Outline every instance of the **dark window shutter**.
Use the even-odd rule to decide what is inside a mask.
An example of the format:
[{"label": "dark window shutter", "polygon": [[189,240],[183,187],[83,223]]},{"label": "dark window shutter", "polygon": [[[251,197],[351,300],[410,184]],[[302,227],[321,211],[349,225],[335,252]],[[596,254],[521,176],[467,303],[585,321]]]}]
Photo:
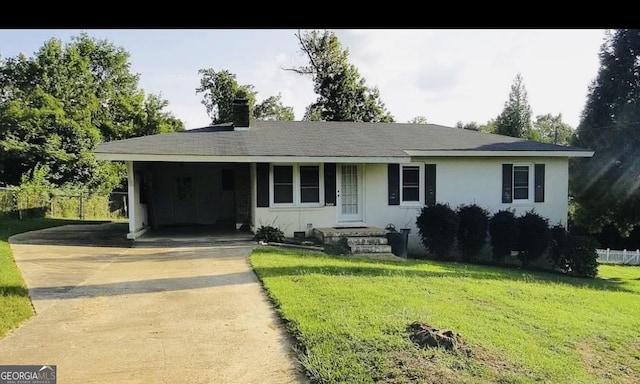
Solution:
[{"label": "dark window shutter", "polygon": [[388,164],[388,205],[400,205],[400,168],[399,164]]},{"label": "dark window shutter", "polygon": [[512,203],[512,180],[513,164],[502,164],[502,203]]},{"label": "dark window shutter", "polygon": [[534,202],[544,202],[545,188],[545,164],[535,164],[534,169],[535,190],[534,193],[535,198]]},{"label": "dark window shutter", "polygon": [[336,163],[324,163],[324,179],[325,201],[325,206],[335,206],[336,202]]},{"label": "dark window shutter", "polygon": [[432,206],[436,204],[436,164],[425,164],[425,205]]},{"label": "dark window shutter", "polygon": [[256,181],[257,203],[257,207],[269,207],[269,163],[256,163]]}]

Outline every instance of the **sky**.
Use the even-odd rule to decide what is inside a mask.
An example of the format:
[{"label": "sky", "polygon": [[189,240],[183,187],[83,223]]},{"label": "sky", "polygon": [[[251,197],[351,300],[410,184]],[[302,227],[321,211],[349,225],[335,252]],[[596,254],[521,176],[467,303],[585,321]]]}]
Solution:
[{"label": "sky", "polygon": [[[543,114],[562,114],[563,120],[574,128],[578,125],[590,84],[596,76],[599,66],[598,54],[605,35],[604,30],[592,29],[518,29],[514,30],[500,29],[375,29],[355,30],[339,29],[334,31],[343,47],[349,50],[349,62],[355,65],[369,87],[378,86],[381,100],[397,122],[405,122],[417,116],[425,116],[429,123],[453,126],[459,121],[483,124],[498,115],[503,109],[515,77],[519,72],[522,76],[534,117]],[[170,102],[168,110],[183,121],[187,129],[207,126],[211,121],[202,102],[202,95],[195,92],[200,82],[199,69],[227,70],[236,75],[239,84],[254,84],[258,101],[280,93],[284,105],[293,106],[296,120],[302,120],[306,106],[316,100],[311,79],[284,69],[308,64],[299,47],[295,29],[164,29],[156,30],[134,29],[126,30],[0,29],[0,58],[14,57],[21,53],[31,57],[48,40],[54,37],[68,43],[71,37],[84,32],[97,39],[106,39],[130,53],[131,72],[140,74],[139,87],[150,93],[160,94]]]}]

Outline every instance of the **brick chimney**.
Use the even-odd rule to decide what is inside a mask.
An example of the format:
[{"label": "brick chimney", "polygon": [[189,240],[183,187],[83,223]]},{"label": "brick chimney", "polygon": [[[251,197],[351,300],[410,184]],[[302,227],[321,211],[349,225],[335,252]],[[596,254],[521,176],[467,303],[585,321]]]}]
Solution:
[{"label": "brick chimney", "polygon": [[233,122],[234,130],[244,130],[249,129],[249,124],[250,120],[249,115],[249,103],[248,99],[243,99],[239,98],[233,100],[232,108],[233,112]]}]

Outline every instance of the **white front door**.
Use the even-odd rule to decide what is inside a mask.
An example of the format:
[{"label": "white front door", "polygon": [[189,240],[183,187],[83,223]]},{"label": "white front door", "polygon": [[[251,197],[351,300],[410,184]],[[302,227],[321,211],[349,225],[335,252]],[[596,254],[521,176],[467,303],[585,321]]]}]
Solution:
[{"label": "white front door", "polygon": [[363,209],[362,166],[358,164],[340,164],[338,167],[336,196],[337,198],[337,214],[339,223],[359,222],[363,222]]}]

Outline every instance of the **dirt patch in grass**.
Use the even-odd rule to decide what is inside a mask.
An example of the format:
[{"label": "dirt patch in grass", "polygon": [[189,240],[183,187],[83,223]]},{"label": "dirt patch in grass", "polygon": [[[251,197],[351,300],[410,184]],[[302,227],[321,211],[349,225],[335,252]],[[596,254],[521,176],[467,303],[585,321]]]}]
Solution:
[{"label": "dirt patch in grass", "polygon": [[416,349],[415,351],[405,350],[395,351],[389,354],[390,366],[388,367],[386,376],[381,380],[382,383],[397,384],[406,383],[427,382],[435,384],[446,384],[463,382],[465,375],[447,366],[444,356],[436,352],[430,353],[422,353]]},{"label": "dirt patch in grass", "polygon": [[616,351],[604,340],[596,340],[590,339],[577,344],[577,349],[582,359],[586,371],[600,381],[622,383],[638,383],[638,377],[640,377],[640,341],[629,342],[624,350],[628,352],[622,355]]},{"label": "dirt patch in grass", "polygon": [[423,382],[439,384],[468,383],[525,383],[539,381],[540,376],[482,347],[465,345],[465,350],[450,351],[434,348],[428,348],[424,349],[418,348],[395,351],[389,354],[389,365],[386,376],[380,382],[392,384]]}]

